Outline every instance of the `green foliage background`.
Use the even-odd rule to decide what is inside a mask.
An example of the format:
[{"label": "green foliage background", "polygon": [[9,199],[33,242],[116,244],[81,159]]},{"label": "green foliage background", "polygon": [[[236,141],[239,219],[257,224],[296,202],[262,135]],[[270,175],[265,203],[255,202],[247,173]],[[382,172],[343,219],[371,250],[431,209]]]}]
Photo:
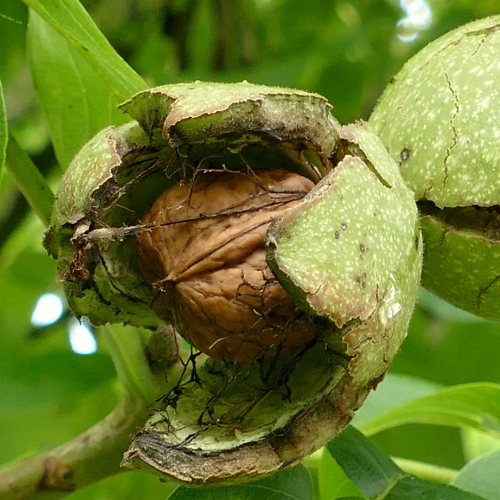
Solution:
[{"label": "green foliage background", "polygon": [[[411,43],[398,41],[396,24],[405,14],[396,0],[89,0],[82,2],[113,47],[151,85],[193,80],[240,81],[297,87],[323,94],[334,104],[334,113],[343,124],[367,117],[388,81],[415,51],[449,30],[476,18],[500,13],[497,0],[431,0],[432,24]],[[410,469],[417,462],[442,466],[458,486],[480,494],[487,499],[500,499],[494,471],[499,459],[500,405],[500,326],[463,313],[423,291],[406,340],[387,377],[356,417],[355,424],[389,455],[407,459]],[[72,353],[67,338],[68,317],[43,330],[32,328],[29,318],[39,296],[47,292],[61,293],[54,264],[41,245],[44,226],[30,208],[7,169],[0,171],[0,466],[65,442],[107,415],[119,400],[121,391],[109,354],[101,341],[98,353],[84,357]],[[60,35],[37,14],[29,14],[26,4],[36,7],[60,3],[34,0],[0,0],[0,74],[10,129],[55,191],[62,172],[80,146],[101,127],[125,120],[114,106],[145,85],[141,78],[125,72],[122,78],[105,65],[91,67],[78,50],[78,42]],[[166,498],[174,487],[142,474],[129,472],[106,480],[73,495],[72,499]],[[333,499],[359,494],[327,452],[305,461],[314,479],[316,498]],[[409,411],[386,415],[385,411],[452,385],[491,382],[483,385],[466,385],[449,399],[439,396],[418,402]],[[89,46],[102,60],[113,55],[105,45],[89,40]],[[62,20],[61,29],[76,29],[69,18]],[[71,70],[61,71],[60,61],[71,61]],[[479,456],[483,462],[469,462]]]}]

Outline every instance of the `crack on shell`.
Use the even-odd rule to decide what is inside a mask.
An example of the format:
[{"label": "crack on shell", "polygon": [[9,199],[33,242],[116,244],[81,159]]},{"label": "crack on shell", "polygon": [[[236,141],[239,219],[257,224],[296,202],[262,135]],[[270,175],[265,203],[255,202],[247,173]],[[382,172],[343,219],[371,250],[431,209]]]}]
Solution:
[{"label": "crack on shell", "polygon": [[441,64],[443,65],[444,69],[445,80],[449,90],[453,97],[454,111],[449,123],[453,135],[452,139],[452,143],[448,147],[445,153],[443,161],[444,176],[443,181],[443,189],[445,189],[447,184],[448,176],[448,161],[452,153],[453,149],[457,146],[458,142],[458,136],[457,131],[455,125],[455,121],[460,113],[460,109],[458,96],[452,85],[448,72],[448,68],[445,61],[441,59]]}]

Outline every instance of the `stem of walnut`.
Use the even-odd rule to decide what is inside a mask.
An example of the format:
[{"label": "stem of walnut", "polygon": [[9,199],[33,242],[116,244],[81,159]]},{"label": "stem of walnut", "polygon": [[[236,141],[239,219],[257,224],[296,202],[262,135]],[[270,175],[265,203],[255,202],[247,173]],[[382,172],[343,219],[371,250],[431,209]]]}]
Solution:
[{"label": "stem of walnut", "polygon": [[147,419],[148,413],[146,402],[136,395],[126,392],[117,407],[103,420],[72,440],[50,451],[32,456],[0,471],[0,500],[35,499],[40,498],[53,500],[61,498],[102,479],[125,471],[119,468],[123,453],[128,447],[130,436]]},{"label": "stem of walnut", "polygon": [[[124,327],[120,325],[110,325],[102,332],[116,368],[119,379],[124,387],[124,394],[119,404],[108,416],[79,436],[52,450],[34,455],[0,471],[0,500],[59,499],[100,480],[127,470],[120,468],[123,453],[129,446],[131,437],[146,421],[150,412],[148,407],[162,392],[168,390],[161,383],[165,375],[163,370],[158,378],[152,374],[156,366],[150,366],[144,354],[144,347],[137,329]],[[177,347],[175,337],[161,336],[161,343],[154,348],[163,352],[163,358],[168,358],[166,368],[176,371]]]}]

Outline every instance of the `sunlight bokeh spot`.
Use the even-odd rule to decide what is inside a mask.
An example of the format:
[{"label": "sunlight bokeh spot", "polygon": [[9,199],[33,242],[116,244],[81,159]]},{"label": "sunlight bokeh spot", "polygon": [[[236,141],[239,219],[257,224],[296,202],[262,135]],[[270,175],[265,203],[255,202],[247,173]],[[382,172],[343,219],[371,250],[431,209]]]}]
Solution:
[{"label": "sunlight bokeh spot", "polygon": [[64,312],[64,307],[62,299],[57,294],[48,293],[39,297],[31,316],[31,324],[36,327],[46,327],[58,321]]},{"label": "sunlight bokeh spot", "polygon": [[73,352],[83,355],[87,355],[95,353],[97,350],[97,341],[91,329],[84,324],[81,324],[75,321],[71,323],[68,332],[69,341]]},{"label": "sunlight bokeh spot", "polygon": [[403,42],[408,43],[412,42],[417,39],[419,32],[428,28],[429,28],[432,22],[432,13],[431,8],[427,2],[423,0],[400,0],[400,6],[405,12],[406,16],[399,20],[396,26],[398,39]]}]

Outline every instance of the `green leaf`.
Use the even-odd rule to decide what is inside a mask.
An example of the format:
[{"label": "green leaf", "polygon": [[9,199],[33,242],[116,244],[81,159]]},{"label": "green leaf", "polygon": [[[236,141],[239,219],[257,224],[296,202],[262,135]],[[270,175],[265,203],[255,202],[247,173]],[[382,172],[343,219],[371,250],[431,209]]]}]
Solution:
[{"label": "green leaf", "polygon": [[462,447],[465,460],[467,462],[496,450],[500,449],[500,438],[485,433],[474,429],[466,428],[461,430],[461,435]]},{"label": "green leaf", "polygon": [[54,196],[47,182],[29,156],[18,144],[14,137],[10,135],[6,151],[7,169],[13,178],[18,188],[22,192],[29,204],[45,225],[48,226],[52,211],[52,207],[54,200]]},{"label": "green leaf", "polygon": [[100,76],[66,39],[37,14],[30,10],[28,33],[28,49],[33,80],[48,123],[57,158],[64,171],[75,154],[97,131],[111,124],[118,125],[128,120],[117,108],[120,101],[106,85]]},{"label": "green leaf", "polygon": [[210,0],[200,0],[196,6],[190,28],[190,35],[187,39],[188,44],[187,48],[193,71],[200,73],[205,72],[209,72],[212,67],[215,58],[217,54],[217,41],[216,37],[217,29],[217,21],[214,10],[214,3]]},{"label": "green leaf", "polygon": [[385,500],[485,500],[484,498],[474,494],[468,493],[449,485],[435,484],[421,480],[412,476],[407,476],[399,482],[394,487],[386,496],[382,497]]},{"label": "green leaf", "polygon": [[450,321],[462,323],[482,323],[486,321],[485,319],[461,309],[438,297],[424,288],[422,286],[420,290],[419,304],[428,314],[434,317]]},{"label": "green leaf", "polygon": [[254,482],[241,485],[196,489],[180,487],[169,496],[167,500],[311,500],[313,496],[312,485],[308,471],[304,466],[299,465],[289,469],[281,471],[267,478]]},{"label": "green leaf", "polygon": [[393,371],[408,374],[448,386],[480,381],[498,382],[500,378],[500,363],[498,363],[498,353],[500,349],[500,335],[498,335],[498,323],[492,322],[460,323],[446,321],[438,318],[429,316],[421,307],[417,307],[414,313],[404,348],[400,350],[392,366]]},{"label": "green leaf", "polygon": [[[388,454],[392,456],[402,457],[409,457],[420,462],[428,462],[456,469],[460,469],[463,465],[461,432],[459,428],[424,424],[410,424],[391,428],[375,435],[374,442]],[[363,425],[388,411],[418,398],[432,394],[444,387],[419,378],[389,372],[385,378],[377,387],[377,391],[372,391],[363,405],[357,412],[352,423],[358,428],[363,429]],[[426,479],[431,479],[420,474],[419,477]],[[412,470],[402,467],[405,471],[412,472]]]},{"label": "green leaf", "polygon": [[118,100],[125,100],[135,93],[146,88],[147,84],[117,53],[97,27],[89,15],[77,0],[22,0],[34,10],[58,31],[62,34],[89,63],[100,76],[110,90]]},{"label": "green leaf", "polygon": [[1,81],[0,82],[0,171],[1,173],[5,160],[8,137],[7,118],[2,86]]},{"label": "green leaf", "polygon": [[2,396],[0,403],[0,419],[15,411],[32,411],[36,408],[64,402],[84,394],[96,388],[113,379],[115,374],[113,368],[107,355],[100,353],[85,357],[70,352],[60,351],[52,351],[43,355],[24,357],[13,354],[0,356],[2,367],[0,371],[0,389]]},{"label": "green leaf", "polygon": [[411,423],[423,423],[461,427],[468,427],[484,431],[495,436],[500,436],[500,384],[486,383],[465,384],[441,390],[431,395],[414,400],[389,411],[361,426],[364,433],[371,435],[395,426]]},{"label": "green leaf", "polygon": [[92,485],[71,493],[70,500],[94,500],[98,499],[107,500],[122,500],[127,499],[134,500],[138,499],[155,500],[164,500],[176,487],[175,483],[171,482],[166,484],[164,482],[160,482],[156,476],[135,471],[129,471],[125,474],[121,474],[115,475],[100,481]]},{"label": "green leaf", "polygon": [[2,49],[0,52],[0,72],[6,94],[12,78],[21,67],[24,49],[26,29],[27,7],[19,0],[0,2],[0,46]]},{"label": "green leaf", "polygon": [[325,450],[319,463],[318,472],[318,478],[320,497],[322,499],[357,498],[361,497],[360,492],[348,477],[343,470],[333,458],[332,455]]},{"label": "green leaf", "polygon": [[381,383],[377,386],[377,390],[371,392],[362,406],[356,413],[353,422],[356,427],[361,428],[364,422],[368,422],[389,410],[420,397],[434,393],[443,387],[436,383],[425,380],[415,377],[389,372]]},{"label": "green leaf", "polygon": [[473,461],[464,467],[460,473],[456,478],[453,484],[463,490],[478,494],[487,500],[496,500],[500,499],[500,476],[498,472],[500,469],[500,450],[496,450]]},{"label": "green leaf", "polygon": [[346,474],[364,495],[370,500],[481,500],[479,496],[464,492],[452,486],[432,483],[410,475],[402,471],[388,456],[383,453],[367,438],[353,427],[349,425],[343,432],[327,445],[328,450],[343,469]]},{"label": "green leaf", "polygon": [[352,426],[348,426],[343,432],[327,445],[327,449],[342,468],[346,474],[362,493],[370,499],[377,499],[391,488],[406,475],[389,457],[381,452],[375,445]]}]

